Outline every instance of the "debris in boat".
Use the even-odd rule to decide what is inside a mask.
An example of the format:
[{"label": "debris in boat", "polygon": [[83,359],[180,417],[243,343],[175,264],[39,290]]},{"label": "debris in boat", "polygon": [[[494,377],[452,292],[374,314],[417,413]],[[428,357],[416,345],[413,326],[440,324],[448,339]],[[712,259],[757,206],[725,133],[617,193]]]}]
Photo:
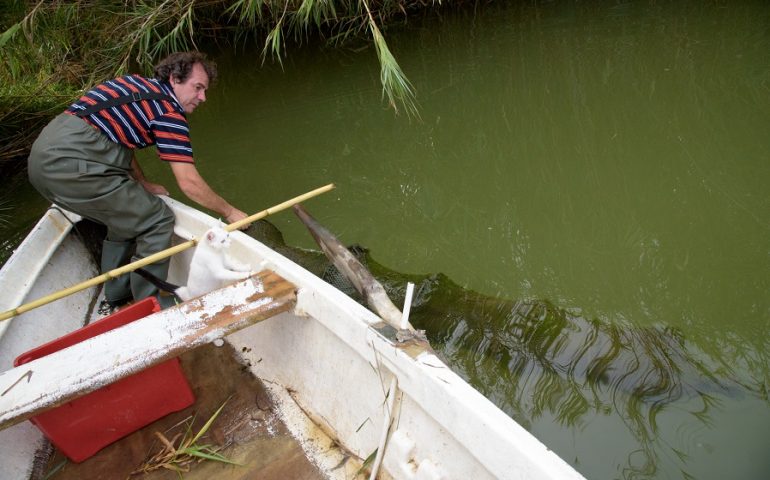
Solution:
[{"label": "debris in boat", "polygon": [[433,350],[427,338],[425,330],[412,329],[414,330],[396,328],[389,324],[384,322],[379,322],[371,327],[381,335],[389,340],[398,348],[408,354],[411,358],[416,358],[427,352],[437,356],[439,354]]},{"label": "debris in boat", "polygon": [[[156,431],[155,436],[161,441],[162,449],[130,475],[136,475],[143,474],[163,468],[178,472],[189,472],[191,464],[201,462],[205,460],[209,460],[236,465],[241,465],[218,453],[223,447],[214,447],[210,445],[197,443],[207,432],[222,410],[227,402],[227,399],[197,433],[193,435],[192,428],[193,419],[187,423],[184,435],[178,433],[169,440],[163,433]],[[174,446],[175,442],[181,437],[178,447]]]},{"label": "debris in boat", "polygon": [[354,478],[358,478],[360,475],[369,474],[371,470],[372,465],[376,457],[379,448],[375,448],[375,450],[369,454],[357,471],[355,473]]},{"label": "debris in boat", "polygon": [[35,454],[29,479],[40,479],[47,480],[51,478],[68,463],[69,460],[66,457],[53,466],[49,466],[48,464],[54,453],[54,446],[49,442],[45,442]]},{"label": "debris in boat", "polygon": [[428,341],[425,330],[413,330],[401,329],[396,331],[396,340],[400,343],[415,342],[419,343],[421,342],[428,343]]},{"label": "debris in boat", "polygon": [[255,403],[260,411],[267,411],[271,410],[272,402],[268,394],[263,388],[257,391],[255,398]]},{"label": "debris in boat", "polygon": [[50,480],[101,480],[106,478],[140,480],[177,480],[178,476],[176,472],[163,468],[141,475],[128,476],[162,448],[154,431],[162,431],[168,440],[177,432],[182,432],[189,420],[195,414],[193,428],[197,431],[210,416],[229,398],[226,405],[201,442],[220,447],[219,452],[242,466],[213,461],[197,463],[184,476],[184,480],[239,480],[254,478],[262,480],[284,480],[288,478],[301,478],[305,480],[322,480],[329,477],[321,472],[329,470],[327,466],[318,467],[304,450],[305,446],[295,438],[281,417],[284,406],[278,407],[273,400],[274,393],[247,369],[242,370],[242,360],[228,342],[220,349],[209,343],[180,356],[182,367],[196,395],[196,403],[184,410],[173,413],[105,448],[87,461],[78,464],[69,462],[57,469],[65,456],[56,450],[46,466]]}]

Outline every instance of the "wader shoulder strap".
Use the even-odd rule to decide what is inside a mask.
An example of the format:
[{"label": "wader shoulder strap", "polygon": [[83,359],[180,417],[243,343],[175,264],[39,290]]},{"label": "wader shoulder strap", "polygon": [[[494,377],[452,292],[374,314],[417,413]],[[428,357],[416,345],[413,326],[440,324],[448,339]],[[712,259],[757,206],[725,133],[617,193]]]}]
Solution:
[{"label": "wader shoulder strap", "polygon": [[165,93],[147,92],[132,92],[132,94],[108,99],[104,101],[100,101],[82,110],[76,110],[75,113],[78,117],[85,117],[102,110],[125,104],[142,100],[164,100],[174,102],[173,98]]}]

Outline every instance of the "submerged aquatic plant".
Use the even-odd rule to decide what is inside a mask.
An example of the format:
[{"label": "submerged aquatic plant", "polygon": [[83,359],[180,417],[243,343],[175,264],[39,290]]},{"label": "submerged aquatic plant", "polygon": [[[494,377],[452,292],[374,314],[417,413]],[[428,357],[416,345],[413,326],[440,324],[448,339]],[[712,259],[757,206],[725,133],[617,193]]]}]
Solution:
[{"label": "submerged aquatic plant", "polygon": [[[227,399],[214,413],[197,433],[193,433],[192,426],[194,421],[194,417],[187,422],[184,434],[178,433],[169,440],[163,433],[155,431],[155,435],[162,444],[161,449],[139,468],[132,473],[132,475],[142,474],[163,468],[177,472],[181,477],[181,473],[190,471],[190,464],[208,460],[237,465],[241,465],[231,460],[219,453],[220,448],[205,444],[197,443],[206,433],[221,412],[227,402]],[[179,440],[178,446],[174,444]]]}]

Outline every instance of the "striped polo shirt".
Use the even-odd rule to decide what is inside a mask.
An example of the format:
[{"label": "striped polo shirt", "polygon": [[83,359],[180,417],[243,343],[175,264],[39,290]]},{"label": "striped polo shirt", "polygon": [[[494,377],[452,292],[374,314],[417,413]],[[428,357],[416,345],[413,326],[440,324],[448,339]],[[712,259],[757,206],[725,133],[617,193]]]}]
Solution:
[{"label": "striped polo shirt", "polygon": [[104,109],[83,117],[85,121],[106,135],[111,141],[132,149],[156,145],[159,156],[164,161],[193,163],[193,154],[189,134],[189,128],[184,111],[174,95],[169,83],[136,75],[127,75],[103,83],[93,88],[67,109],[66,113],[76,115],[78,110],[82,110],[107,99],[130,95],[134,92],[151,92],[167,94],[173,101],[144,99]]}]

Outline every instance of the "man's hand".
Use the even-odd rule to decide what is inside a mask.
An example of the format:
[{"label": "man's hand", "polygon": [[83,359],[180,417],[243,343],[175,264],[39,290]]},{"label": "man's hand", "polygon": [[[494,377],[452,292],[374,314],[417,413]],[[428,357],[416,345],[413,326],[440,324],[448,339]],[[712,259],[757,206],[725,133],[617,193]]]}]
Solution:
[{"label": "man's hand", "polygon": [[133,153],[132,152],[131,165],[131,174],[136,181],[148,192],[154,195],[169,195],[168,190],[162,185],[150,182],[146,179],[142,170]]},{"label": "man's hand", "polygon": [[143,188],[148,192],[155,195],[169,195],[168,190],[162,185],[150,182],[145,180],[140,182]]},{"label": "man's hand", "polygon": [[[181,162],[171,162],[172,171],[182,192],[189,198],[204,207],[214,211],[224,216],[226,220],[230,223],[246,218],[248,215],[234,207],[212,190],[206,181],[199,174],[194,164]],[[242,229],[249,228],[246,224]]]},{"label": "man's hand", "polygon": [[[234,207],[226,217],[227,223],[230,224],[248,217],[248,215]],[[246,230],[251,224],[246,224],[239,229]]]}]

